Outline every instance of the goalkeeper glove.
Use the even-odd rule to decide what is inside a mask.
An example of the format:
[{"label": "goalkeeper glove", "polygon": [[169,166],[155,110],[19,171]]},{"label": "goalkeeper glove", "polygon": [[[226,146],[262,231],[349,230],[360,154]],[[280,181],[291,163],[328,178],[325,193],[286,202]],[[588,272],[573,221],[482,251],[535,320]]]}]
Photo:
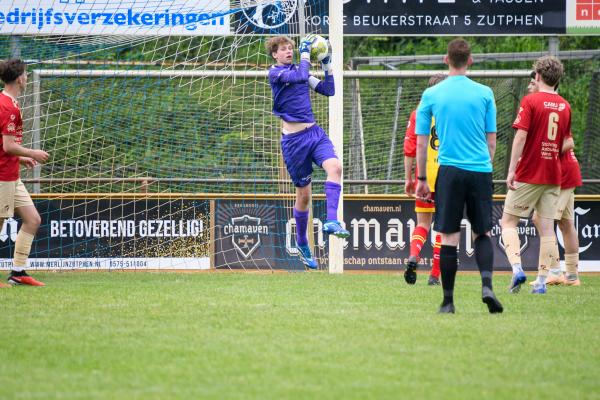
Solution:
[{"label": "goalkeeper glove", "polygon": [[310,53],[312,44],[315,39],[315,37],[313,34],[309,34],[301,40],[300,44],[298,48],[302,60],[305,60],[310,62]]}]

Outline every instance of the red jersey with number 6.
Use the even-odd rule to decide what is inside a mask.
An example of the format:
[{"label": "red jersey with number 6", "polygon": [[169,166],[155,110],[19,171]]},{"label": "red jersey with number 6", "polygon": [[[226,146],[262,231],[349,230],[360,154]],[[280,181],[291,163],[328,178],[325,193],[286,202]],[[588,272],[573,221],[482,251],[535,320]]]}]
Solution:
[{"label": "red jersey with number 6", "polygon": [[[2,91],[0,94],[0,133],[3,137],[7,135],[14,136],[17,144],[22,144],[23,124],[21,114],[17,101]],[[15,181],[19,179],[19,157],[7,154],[4,150],[2,145],[0,145],[0,181]]]},{"label": "red jersey with number 6", "polygon": [[513,129],[521,129],[527,132],[526,140],[522,155],[516,170],[515,181],[523,183],[561,185],[561,171],[560,156],[563,140],[571,135],[571,109],[569,103],[559,95],[555,93],[538,92],[525,96],[522,100],[518,114],[513,124]]}]

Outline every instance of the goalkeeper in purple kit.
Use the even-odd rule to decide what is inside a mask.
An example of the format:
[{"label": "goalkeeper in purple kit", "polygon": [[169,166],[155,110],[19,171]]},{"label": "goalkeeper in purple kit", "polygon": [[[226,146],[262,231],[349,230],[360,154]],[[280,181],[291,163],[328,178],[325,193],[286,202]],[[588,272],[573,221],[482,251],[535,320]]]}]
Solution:
[{"label": "goalkeeper in purple kit", "polygon": [[323,225],[323,232],[343,238],[349,237],[349,232],[336,220],[341,187],[342,165],[337,157],[333,144],[323,129],[316,124],[310,99],[310,88],[323,96],[331,96],[335,94],[334,79],[331,73],[331,53],[321,61],[326,79],[320,80],[309,73],[311,65],[310,52],[315,36],[309,35],[300,42],[299,51],[301,60],[299,64],[293,64],[294,44],[290,38],[283,36],[271,37],[266,43],[266,49],[276,62],[269,70],[268,76],[273,95],[273,113],[282,120],[282,133],[281,146],[283,158],[290,176],[296,188],[296,199],[293,213],[296,223],[296,240],[300,258],[306,267],[315,269],[319,266],[312,255],[308,245],[307,230],[309,212],[308,208],[311,195],[311,177],[313,170],[313,162],[326,171],[327,178],[324,186],[327,204],[327,220]]}]

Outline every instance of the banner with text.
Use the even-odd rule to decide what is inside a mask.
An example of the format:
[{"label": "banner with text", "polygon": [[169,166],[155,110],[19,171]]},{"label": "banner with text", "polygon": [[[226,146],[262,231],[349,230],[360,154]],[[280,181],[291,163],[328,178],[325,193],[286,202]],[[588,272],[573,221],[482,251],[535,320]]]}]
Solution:
[{"label": "banner with text", "polygon": [[[215,200],[215,260],[214,264],[216,268],[251,269],[273,269],[300,270],[304,268],[298,257],[295,236],[295,221],[292,217],[290,201],[278,200],[223,200]],[[321,219],[325,217],[325,202],[321,200],[313,200],[313,237],[315,245],[314,255],[319,261],[321,265],[327,265],[325,238],[321,230],[322,225]]]},{"label": "banner with text", "polygon": [[[411,235],[416,225],[416,216],[413,201],[372,200],[346,200],[344,211],[351,234],[344,252],[345,269],[354,270],[403,269],[409,255]],[[579,236],[580,250],[580,271],[600,271],[600,201],[577,201],[575,205],[575,225]],[[539,247],[539,234],[530,219],[522,219],[518,227],[523,265],[526,270],[537,270]],[[499,222],[502,216],[503,201],[493,201],[493,225],[491,231],[494,253],[494,265],[496,270],[511,270],[504,251]],[[460,268],[464,270],[477,270],[473,245],[474,238],[469,221],[463,218],[459,248],[459,256]],[[422,268],[430,268],[432,261],[432,243],[434,236],[431,232],[422,250],[420,263]],[[561,259],[564,252],[564,242],[560,230],[556,229]]]},{"label": "banner with text", "polygon": [[[30,268],[51,269],[160,269],[209,269],[212,261],[216,268],[259,270],[269,269],[304,270],[296,245],[296,225],[291,212],[293,201],[277,199],[254,200],[234,199],[214,199],[213,228],[211,225],[209,200],[171,199],[119,200],[97,199],[73,200],[34,200],[43,221],[31,251]],[[404,270],[409,254],[410,238],[416,225],[413,200],[399,200],[358,199],[344,201],[345,224],[352,235],[344,241],[344,265],[346,270]],[[600,271],[600,201],[584,200],[575,202],[575,226],[579,236],[580,270],[585,271]],[[315,199],[313,203],[313,251],[322,268],[326,268],[328,261],[328,238],[321,230],[326,210],[324,199]],[[536,270],[540,238],[530,220],[523,219],[518,227],[523,263],[527,270]],[[9,218],[0,230],[0,269],[10,268],[20,221]],[[504,251],[499,223],[502,213],[503,201],[494,201],[492,235],[496,270],[510,270]],[[476,270],[472,231],[466,218],[462,223],[459,257],[462,270]],[[429,269],[432,260],[431,232],[421,254],[421,269]],[[556,230],[562,258],[564,242],[561,231]]]},{"label": "banner with text", "polygon": [[[342,0],[340,5],[344,7],[343,30],[345,35],[410,35],[414,36],[429,35],[484,35],[563,34],[567,33],[567,0],[540,1],[520,0]],[[307,1],[303,10],[298,9],[295,1],[285,1],[273,2],[246,2],[249,6],[244,8],[232,18],[233,30],[236,34],[287,34],[300,31],[296,26],[301,10],[306,32],[327,34],[329,22],[328,1],[312,0]],[[569,7],[575,9],[575,5],[569,3]],[[584,12],[594,12],[592,8]],[[599,0],[585,0],[590,2]]]},{"label": "banner with text", "polygon": [[[156,200],[71,199],[67,200],[35,200],[36,207],[42,219],[42,223],[37,233],[30,255],[30,268],[53,269],[67,268],[72,269],[206,269],[210,268],[209,248],[210,240],[209,202],[205,200]],[[20,221],[9,218],[4,224],[0,233],[0,269],[10,268]]]},{"label": "banner with text", "polygon": [[230,14],[237,11],[231,9],[229,0],[162,0],[150,1],[134,0],[130,1],[114,0],[13,0],[0,2],[0,34],[57,35],[132,35],[140,36],[171,35],[230,35]]},{"label": "banner with text", "polygon": [[[200,36],[204,35],[217,36],[256,34],[294,34],[302,31],[298,25],[303,21],[307,32],[328,34],[328,0],[306,0],[302,9],[297,0],[262,1],[244,0],[233,2],[226,0],[158,0],[150,2],[139,0],[14,0],[0,2],[0,34],[55,35],[69,35]],[[346,35],[505,35],[542,34],[600,34],[600,0],[555,0],[551,1],[517,0],[339,0],[344,9],[343,30]]]},{"label": "banner with text", "polygon": [[[570,33],[575,34],[600,34],[600,0],[559,0],[547,1],[525,0],[343,0],[344,13],[343,22],[344,35],[409,35],[413,36],[430,35],[521,35],[526,34],[545,35]],[[320,0],[308,0],[300,11],[295,0],[274,2],[241,2],[248,6],[243,8],[232,17],[233,31],[237,34],[287,34],[298,32],[297,21],[302,13],[306,32],[328,34],[328,2]]]},{"label": "banner with text", "polygon": [[540,1],[455,0],[345,0],[344,8],[345,20],[344,33],[352,35],[438,35],[547,34],[558,34],[566,32],[566,0]]},{"label": "banner with text", "polygon": [[[218,200],[215,207],[216,235],[215,267],[222,268],[260,269],[265,268],[296,270],[303,267],[297,255],[295,235],[295,222],[291,214],[291,205],[281,200],[262,200],[254,201]],[[416,225],[416,215],[414,211],[414,201],[408,200],[344,200],[345,224],[351,234],[344,244],[344,269],[349,270],[404,270],[409,254],[411,236]],[[580,270],[585,271],[600,271],[600,201],[576,201],[575,223],[580,243]],[[521,241],[522,260],[526,270],[537,270],[539,239],[536,229],[529,219],[522,219],[518,229]],[[325,204],[324,200],[315,200],[313,204],[314,217],[313,230],[313,251],[321,266],[326,267],[328,259],[328,238],[321,233],[321,222],[324,218]],[[494,250],[494,265],[497,270],[510,270],[502,242],[499,221],[502,215],[503,201],[495,201],[493,207],[493,225],[491,233]],[[477,270],[473,244],[474,239],[468,219],[463,219],[459,258],[462,270]],[[429,269],[432,261],[431,233],[421,253],[421,268]],[[561,258],[563,254],[563,235],[557,230]]]}]

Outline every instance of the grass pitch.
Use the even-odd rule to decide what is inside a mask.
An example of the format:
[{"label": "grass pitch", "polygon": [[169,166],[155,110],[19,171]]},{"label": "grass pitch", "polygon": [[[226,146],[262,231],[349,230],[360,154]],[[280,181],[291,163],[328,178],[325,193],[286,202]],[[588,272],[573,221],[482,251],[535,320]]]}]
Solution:
[{"label": "grass pitch", "polygon": [[34,274],[49,285],[44,288],[18,287],[0,290],[2,341],[0,349],[0,399],[266,399],[295,398],[333,399],[396,398],[509,399],[522,398],[567,399],[600,398],[600,276],[583,276],[581,288],[551,288],[546,296],[506,294],[509,275],[495,277],[496,292],[506,308],[503,315],[489,315],[480,298],[480,281],[477,275],[457,276],[456,315],[436,315],[441,298],[441,287],[426,287],[426,276],[420,275],[416,287],[406,286],[401,275],[351,275],[331,276],[323,273],[251,274],[93,273]]}]

